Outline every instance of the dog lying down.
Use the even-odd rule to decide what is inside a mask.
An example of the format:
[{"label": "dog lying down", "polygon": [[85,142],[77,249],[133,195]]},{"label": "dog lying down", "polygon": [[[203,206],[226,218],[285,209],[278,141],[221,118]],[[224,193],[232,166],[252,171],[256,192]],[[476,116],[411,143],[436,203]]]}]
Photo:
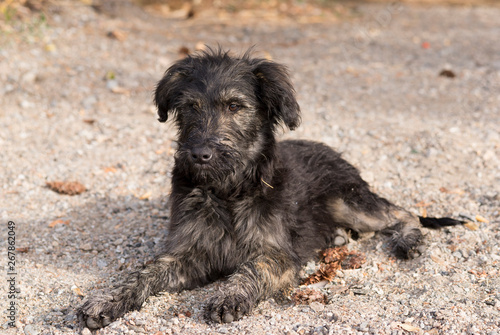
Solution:
[{"label": "dog lying down", "polygon": [[324,144],[299,140],[277,142],[275,130],[282,125],[292,130],[300,124],[300,111],[286,67],[268,60],[252,58],[249,52],[240,57],[234,57],[221,50],[209,50],[178,61],[170,67],[157,85],[155,97],[160,123],[172,119],[178,127],[178,145],[172,177],[169,230],[163,252],[152,262],[126,276],[122,282],[110,290],[88,297],[78,311],[84,325],[92,329],[104,327],[131,310],[138,310],[149,296],[163,291],[172,292],[196,287],[227,277],[221,289],[208,299],[205,306],[206,319],[216,322],[232,322],[247,314],[261,301],[297,282],[300,267],[318,255],[318,250],[345,244],[348,240],[346,232],[381,232],[388,236],[392,251],[397,257],[407,258],[410,251],[423,239],[419,227],[439,228],[463,223],[449,218],[427,218],[419,217],[374,194],[355,168]]}]

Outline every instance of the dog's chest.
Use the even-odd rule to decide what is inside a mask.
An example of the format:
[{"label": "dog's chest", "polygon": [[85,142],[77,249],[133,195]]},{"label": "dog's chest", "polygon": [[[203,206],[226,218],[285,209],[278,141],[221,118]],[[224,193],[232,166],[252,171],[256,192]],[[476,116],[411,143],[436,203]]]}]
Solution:
[{"label": "dog's chest", "polygon": [[265,246],[272,247],[278,247],[281,243],[277,241],[275,236],[283,236],[277,232],[282,229],[283,214],[277,211],[273,211],[266,199],[259,195],[252,195],[235,198],[226,198],[220,197],[210,190],[194,189],[187,198],[192,208],[184,208],[185,212],[190,214],[191,219],[195,222],[198,229],[204,230],[204,236],[215,236],[219,237],[213,242],[221,244],[220,246],[229,244],[239,252],[247,253],[250,249],[261,248]]}]

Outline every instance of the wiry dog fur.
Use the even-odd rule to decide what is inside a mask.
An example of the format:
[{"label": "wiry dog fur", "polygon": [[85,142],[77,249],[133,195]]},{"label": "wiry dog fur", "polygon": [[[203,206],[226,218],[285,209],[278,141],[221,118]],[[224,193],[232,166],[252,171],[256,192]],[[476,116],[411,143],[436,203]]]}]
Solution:
[{"label": "wiry dog fur", "polygon": [[306,141],[275,141],[275,129],[282,124],[292,130],[300,124],[300,112],[286,67],[267,60],[251,58],[248,53],[238,59],[222,51],[211,50],[179,61],[169,68],[157,86],[155,98],[161,123],[173,117],[179,129],[177,150],[172,177],[171,212],[169,231],[164,252],[151,263],[128,275],[122,283],[107,292],[89,297],[79,309],[79,315],[89,329],[103,327],[131,310],[140,309],[148,296],[163,291],[173,292],[193,288],[227,276],[224,286],[207,301],[205,310],[207,318],[216,322],[231,322],[250,312],[258,302],[295,283],[300,266],[317,255],[317,250],[347,242],[346,230],[361,232],[381,231],[390,235],[393,252],[404,259],[421,238],[420,224],[434,228],[460,223],[451,219],[424,219],[414,215],[371,192],[367,183],[362,180],[357,170],[330,148],[322,144]]}]

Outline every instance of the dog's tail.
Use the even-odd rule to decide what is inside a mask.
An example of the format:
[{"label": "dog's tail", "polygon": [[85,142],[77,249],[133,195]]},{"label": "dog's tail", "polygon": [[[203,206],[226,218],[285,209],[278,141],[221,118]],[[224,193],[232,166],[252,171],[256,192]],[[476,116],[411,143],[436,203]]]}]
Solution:
[{"label": "dog's tail", "polygon": [[440,229],[447,226],[452,226],[465,224],[467,222],[445,217],[441,218],[423,217],[419,216],[419,219],[422,226],[427,228],[436,229]]}]

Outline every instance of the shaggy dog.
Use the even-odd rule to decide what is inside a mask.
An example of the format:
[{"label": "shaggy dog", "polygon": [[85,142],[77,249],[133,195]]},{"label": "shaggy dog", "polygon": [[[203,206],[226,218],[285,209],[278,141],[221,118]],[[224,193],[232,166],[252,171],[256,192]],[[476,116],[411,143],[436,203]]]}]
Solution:
[{"label": "shaggy dog", "polygon": [[89,297],[79,309],[80,318],[88,328],[101,328],[132,310],[139,310],[148,296],[164,291],[173,292],[197,287],[226,277],[223,287],[208,299],[205,308],[207,318],[216,322],[231,322],[250,312],[258,302],[295,283],[301,266],[316,256],[319,249],[345,244],[347,240],[346,230],[360,233],[381,231],[389,235],[392,250],[397,257],[405,258],[421,239],[420,226],[435,228],[461,223],[449,218],[424,218],[414,215],[372,192],[357,170],[326,145],[307,141],[275,141],[275,131],[280,125],[293,129],[300,124],[300,112],[286,67],[268,60],[252,58],[248,53],[238,58],[220,50],[210,50],[179,61],[169,68],[157,86],[155,96],[160,122],[174,119],[178,129],[178,144],[172,176],[171,213],[169,229],[164,251],[152,262],[125,277],[124,281],[109,291]]}]

